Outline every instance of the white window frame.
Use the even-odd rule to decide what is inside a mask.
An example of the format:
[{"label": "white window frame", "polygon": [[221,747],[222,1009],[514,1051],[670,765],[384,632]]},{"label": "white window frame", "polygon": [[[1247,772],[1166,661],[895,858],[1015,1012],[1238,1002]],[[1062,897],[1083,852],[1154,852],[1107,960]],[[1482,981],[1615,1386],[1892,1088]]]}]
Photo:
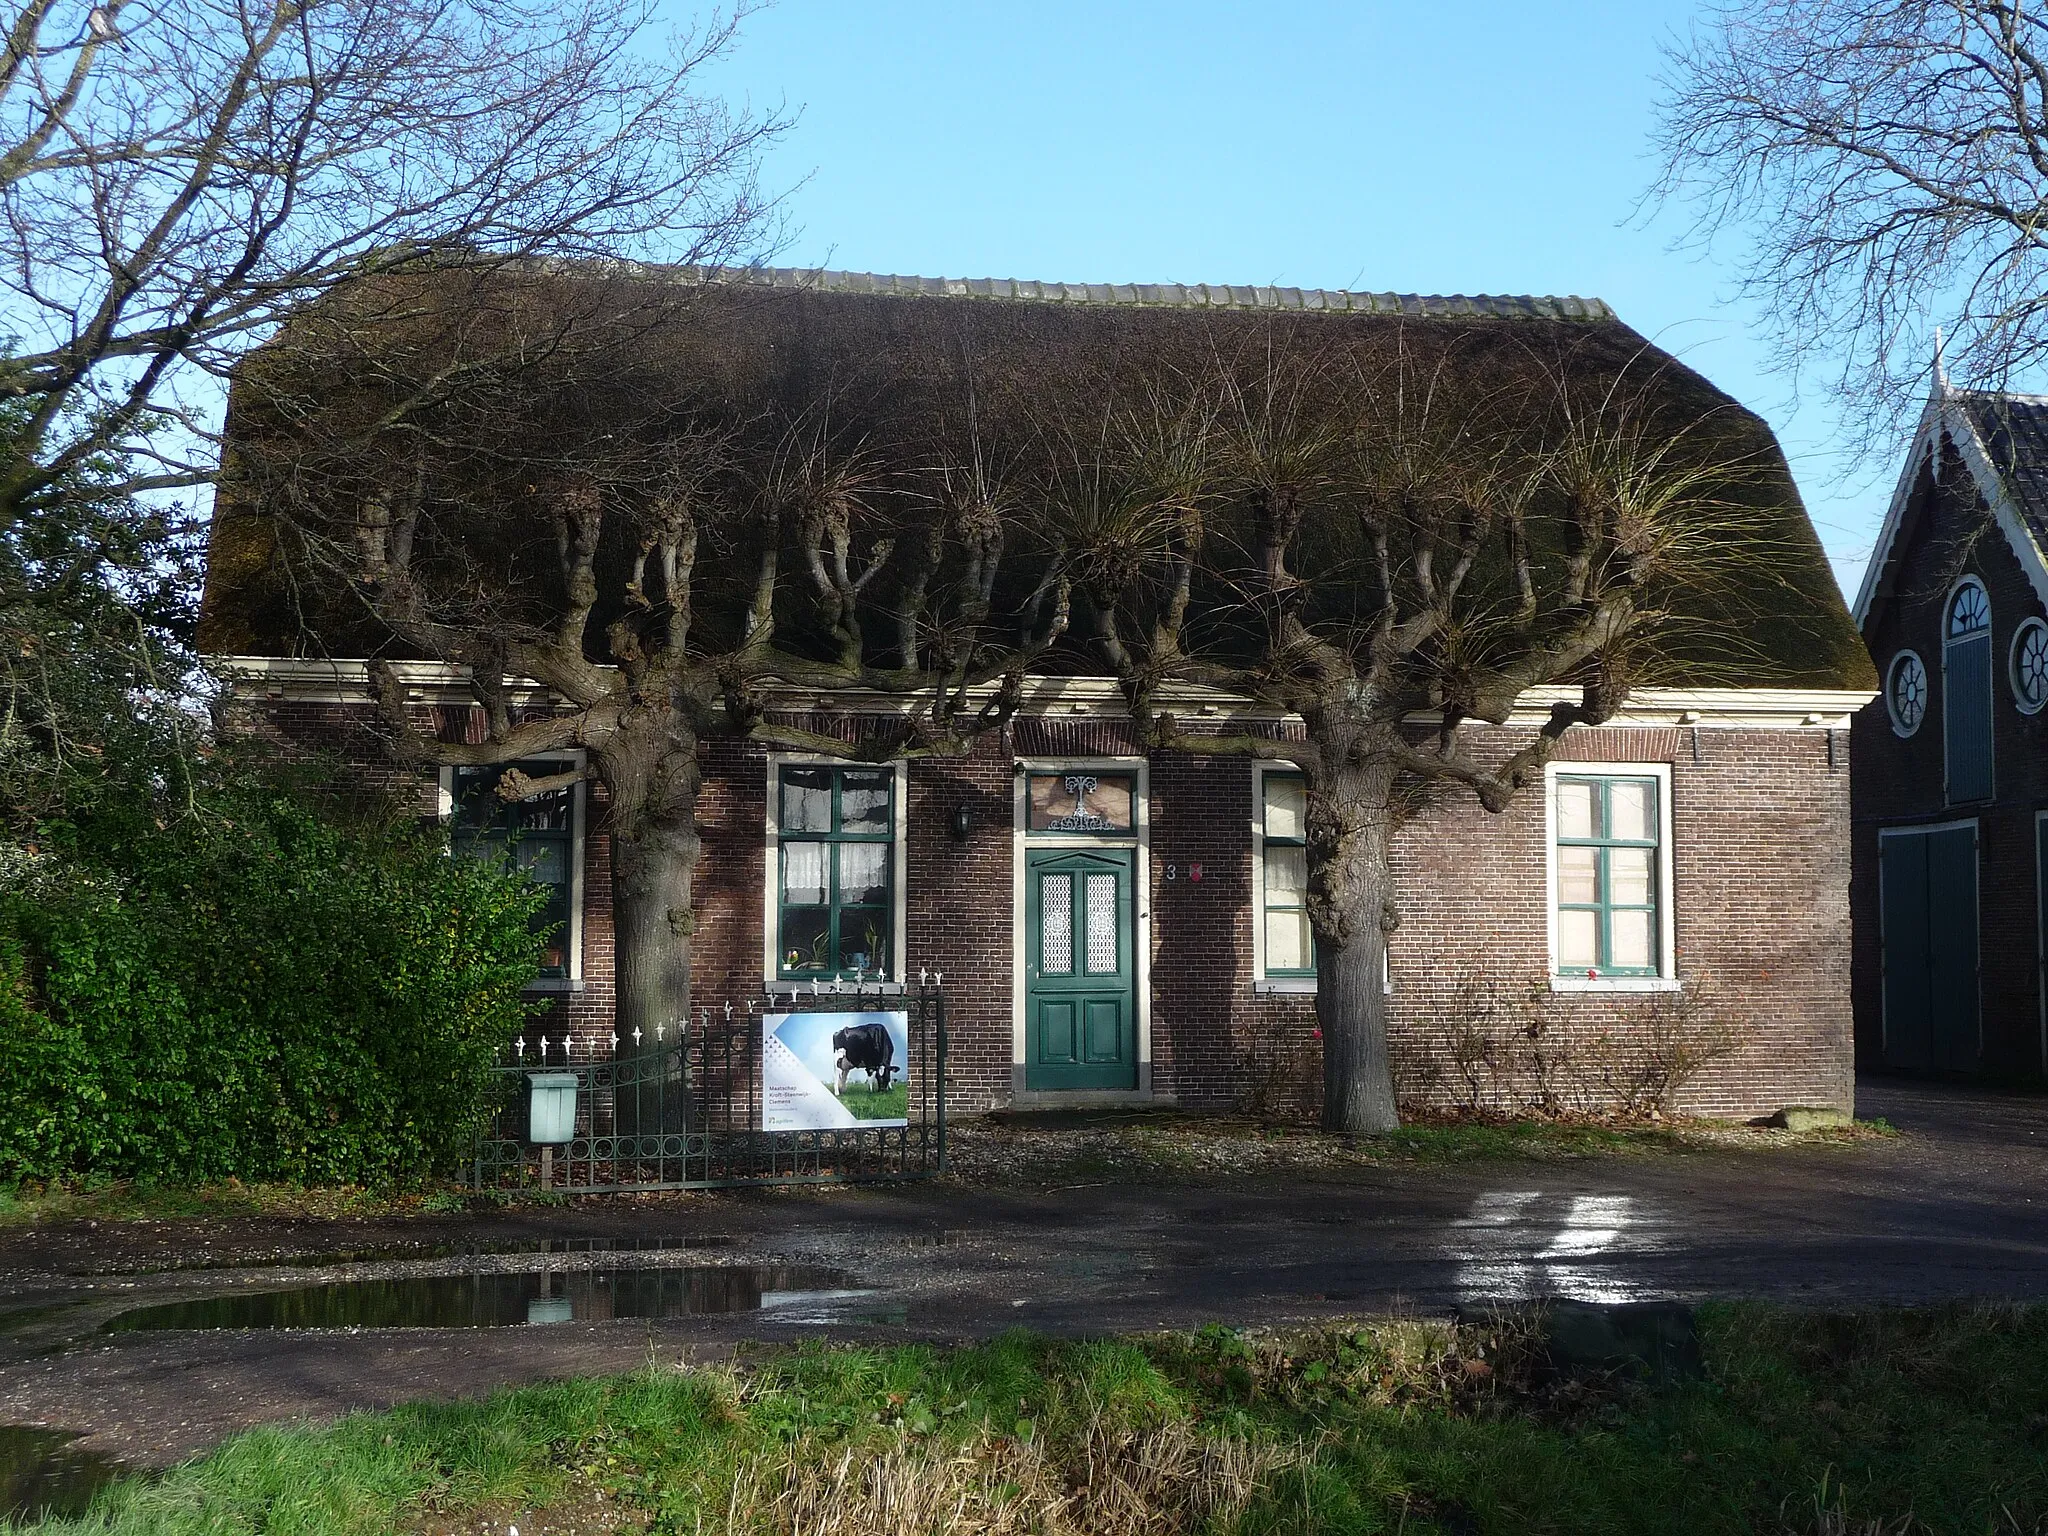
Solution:
[{"label": "white window frame", "polygon": [[[569,930],[566,940],[568,976],[560,978],[542,977],[530,982],[524,990],[537,993],[582,991],[584,986],[583,956],[585,921],[586,802],[587,780],[581,777],[573,786],[570,849]],[[587,774],[587,753],[582,749],[559,749],[520,754],[516,762],[554,762]],[[453,823],[455,766],[443,766],[437,773],[437,815],[444,824]]]},{"label": "white window frame", "polygon": [[[1545,766],[1543,824],[1545,868],[1546,965],[1552,992],[1629,993],[1673,992],[1682,987],[1676,971],[1675,912],[1677,904],[1673,842],[1672,766],[1667,762],[1552,762]],[[1559,974],[1558,930],[1557,784],[1560,777],[1652,778],[1658,783],[1659,821],[1658,874],[1659,887],[1659,975],[1585,977]]]},{"label": "white window frame", "polygon": [[766,799],[761,956],[764,992],[803,993],[809,989],[810,983],[778,976],[777,953],[780,911],[780,772],[787,767],[819,767],[892,772],[891,899],[892,903],[891,980],[865,983],[865,990],[891,994],[904,992],[908,950],[907,873],[908,760],[874,763],[822,754],[781,753],[768,755],[765,781]]},{"label": "white window frame", "polygon": [[[1914,648],[1906,647],[1896,652],[1886,670],[1883,681],[1884,696],[1889,720],[1894,734],[1902,739],[1910,739],[1924,726],[1932,705],[1932,679],[1922,656]],[[1909,657],[1919,669],[1927,696],[1923,700],[1919,719],[1909,726],[1902,721],[1897,711],[1893,695],[1893,683],[1900,665]]]},{"label": "white window frame", "polygon": [[[1272,773],[1288,777],[1303,777],[1303,770],[1297,765],[1281,760],[1256,760],[1253,769],[1250,827],[1252,854],[1251,889],[1253,893],[1253,992],[1258,995],[1317,995],[1318,977],[1291,975],[1276,977],[1267,976],[1264,939],[1265,933],[1264,844],[1265,780]],[[1390,996],[1394,990],[1391,975],[1391,934],[1383,950],[1383,992]]]},{"label": "white window frame", "polygon": [[[1150,819],[1149,759],[1142,757],[1056,757],[1036,756],[1013,761],[1012,982],[1012,1065],[1014,1086],[1021,1091],[1028,1062],[1027,977],[1029,967],[1026,877],[1027,850],[1055,847],[1135,849],[1134,879],[1138,1094],[1150,1095],[1152,1056]],[[1133,832],[1110,835],[1030,832],[1030,777],[1068,771],[1127,774],[1134,779]]]},{"label": "white window frame", "polygon": [[2021,690],[2019,668],[2022,649],[2028,637],[2035,632],[2048,632],[2048,622],[2037,616],[2029,616],[2016,627],[2008,652],[2008,685],[2017,711],[2024,716],[2032,716],[2040,713],[2048,704],[2048,697],[2029,706]]}]

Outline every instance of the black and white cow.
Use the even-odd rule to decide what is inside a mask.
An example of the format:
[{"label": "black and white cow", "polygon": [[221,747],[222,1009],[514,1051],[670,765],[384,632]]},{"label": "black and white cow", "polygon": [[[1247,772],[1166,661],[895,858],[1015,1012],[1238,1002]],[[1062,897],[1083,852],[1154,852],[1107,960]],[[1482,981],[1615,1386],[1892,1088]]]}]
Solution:
[{"label": "black and white cow", "polygon": [[893,1039],[883,1024],[865,1023],[836,1030],[831,1040],[836,1057],[837,1077],[834,1093],[843,1096],[849,1072],[856,1070],[867,1071],[875,1092],[886,1091],[895,1072]]}]

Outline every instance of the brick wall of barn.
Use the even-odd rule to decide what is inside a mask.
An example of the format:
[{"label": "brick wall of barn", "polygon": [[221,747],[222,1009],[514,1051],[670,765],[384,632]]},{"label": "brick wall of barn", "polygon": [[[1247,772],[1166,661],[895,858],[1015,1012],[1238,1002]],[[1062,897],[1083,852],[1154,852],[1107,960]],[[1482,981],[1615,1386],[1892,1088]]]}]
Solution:
[{"label": "brick wall of barn", "polygon": [[[1852,729],[1855,791],[1851,895],[1855,929],[1853,992],[1859,1056],[1870,1067],[1883,1063],[1883,965],[1879,867],[1880,828],[1977,819],[1983,1070],[1997,1077],[2038,1080],[2043,1075],[2042,938],[2035,858],[2035,815],[2048,807],[2048,711],[2024,716],[2013,703],[2009,663],[2015,631],[2029,617],[2048,617],[2023,568],[1951,451],[1938,487],[1924,468],[1913,493],[1925,512],[1900,550],[1893,594],[1865,636],[1882,677],[1902,648],[1916,650],[1930,673],[1927,712],[1921,728],[1907,739],[1895,734],[1882,696],[1859,712]],[[1973,574],[1984,583],[1992,618],[1994,800],[1952,807],[1945,800],[1942,676],[1943,610],[1956,581]]]},{"label": "brick wall of barn", "polygon": [[[1850,1104],[1848,751],[1822,730],[1612,728],[1574,733],[1564,759],[1672,765],[1676,944],[1680,975],[1705,981],[1720,1013],[1749,1032],[1745,1048],[1704,1071],[1679,1099],[1688,1111],[1749,1116],[1794,1103]],[[1314,998],[1256,991],[1253,973],[1252,765],[1241,759],[1152,754],[1149,780],[1153,1088],[1188,1105],[1215,1106],[1314,1076]],[[1641,1029],[1653,994],[1550,994],[1541,986],[1547,967],[1544,805],[1532,787],[1502,817],[1489,816],[1461,793],[1424,807],[1398,836],[1394,855],[1404,921],[1392,945],[1393,1050],[1408,1097],[1449,1102],[1465,1096],[1448,1060],[1474,984],[1491,979],[1507,995],[1539,992],[1546,1049],[1573,1058],[1590,1082],[1616,1052],[1599,1044]],[[952,1102],[968,1113],[1006,1100],[1012,1091],[1013,759],[1124,755],[1132,748],[1121,723],[1035,720],[983,740],[967,758],[913,761],[908,776],[908,966],[944,972],[952,1034]],[[763,979],[768,753],[756,744],[726,741],[706,746],[693,982],[699,1002],[759,997]],[[556,1037],[566,1021],[583,1049],[604,1044],[612,1025],[610,877],[601,788],[593,784],[586,842],[583,989],[551,1001],[532,1032]],[[283,738],[377,761],[367,710],[272,701],[257,710]],[[1507,1103],[1532,1092],[1525,1039],[1495,1020],[1497,1066],[1484,1083],[1488,1102]],[[1467,744],[1482,755],[1504,756],[1524,738],[1517,732],[1476,730]],[[421,711],[447,737],[475,731],[465,709]],[[951,836],[952,811],[967,804],[973,830],[964,843]],[[859,726],[845,717],[807,717],[810,728],[850,732]]]}]

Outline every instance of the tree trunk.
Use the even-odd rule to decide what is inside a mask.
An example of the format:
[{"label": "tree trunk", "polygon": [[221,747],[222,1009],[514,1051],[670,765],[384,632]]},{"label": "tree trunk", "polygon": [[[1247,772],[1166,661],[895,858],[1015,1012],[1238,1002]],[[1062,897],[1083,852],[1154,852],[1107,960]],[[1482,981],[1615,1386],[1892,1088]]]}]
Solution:
[{"label": "tree trunk", "polygon": [[1388,1053],[1388,1008],[1385,988],[1387,937],[1396,912],[1388,857],[1393,779],[1391,769],[1346,767],[1310,787],[1308,854],[1309,908],[1317,959],[1317,1016],[1322,1035],[1324,1079],[1323,1126],[1334,1131],[1379,1134],[1399,1127]]},{"label": "tree trunk", "polygon": [[[624,730],[604,754],[602,768],[612,795],[610,818],[613,889],[617,1031],[620,1057],[647,1056],[681,1041],[690,1014],[694,871],[700,847],[694,812],[701,779],[691,735],[644,720]],[[619,1095],[620,1129],[639,1134],[690,1130],[688,1085],[678,1076],[655,1091]]]}]

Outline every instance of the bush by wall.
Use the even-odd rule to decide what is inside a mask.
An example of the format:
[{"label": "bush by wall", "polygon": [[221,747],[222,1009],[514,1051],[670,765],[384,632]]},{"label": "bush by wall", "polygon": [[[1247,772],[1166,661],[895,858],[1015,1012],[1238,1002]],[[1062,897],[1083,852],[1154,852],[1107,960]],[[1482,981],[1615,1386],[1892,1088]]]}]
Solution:
[{"label": "bush by wall", "polygon": [[448,854],[439,840],[409,827],[332,819],[282,791],[242,791],[169,819],[111,808],[43,830],[38,846],[0,870],[0,1180],[94,1172],[120,1177],[365,1182],[407,1181],[454,1165],[468,1148],[494,1050],[518,1031],[540,947],[529,923],[542,898],[524,879]]}]

